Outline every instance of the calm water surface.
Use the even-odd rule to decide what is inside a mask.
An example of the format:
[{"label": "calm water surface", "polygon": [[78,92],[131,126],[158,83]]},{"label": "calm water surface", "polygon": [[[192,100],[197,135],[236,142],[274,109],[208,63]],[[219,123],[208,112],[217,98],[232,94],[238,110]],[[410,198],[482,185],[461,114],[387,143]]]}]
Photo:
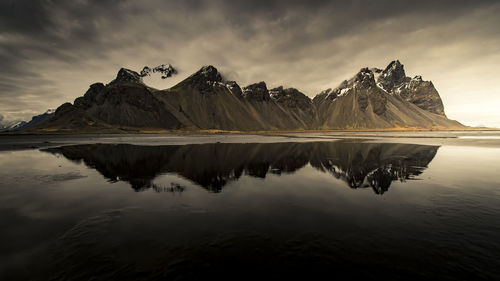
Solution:
[{"label": "calm water surface", "polygon": [[0,280],[192,280],[216,278],[221,279],[317,279],[321,276],[394,280],[399,279],[499,280],[500,273],[500,149],[468,146],[441,146],[387,143],[368,143],[352,139],[333,142],[273,143],[225,143],[149,146],[122,144],[86,144],[29,150],[0,152]]}]

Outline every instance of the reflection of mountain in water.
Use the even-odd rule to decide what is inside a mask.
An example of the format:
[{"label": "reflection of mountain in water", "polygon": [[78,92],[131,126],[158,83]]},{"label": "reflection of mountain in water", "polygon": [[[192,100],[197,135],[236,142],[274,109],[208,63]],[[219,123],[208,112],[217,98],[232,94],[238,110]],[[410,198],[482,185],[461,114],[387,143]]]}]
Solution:
[{"label": "reflection of mountain in water", "polygon": [[[387,191],[392,181],[396,180],[405,181],[421,174],[436,154],[438,147],[409,144],[387,144],[361,143],[340,141],[333,142],[240,144],[228,143],[156,146],[141,146],[122,144],[116,145],[102,144],[67,146],[44,151],[60,154],[73,161],[83,161],[86,165],[95,169],[112,181],[128,181],[135,190],[150,188],[159,189],[164,188],[152,183],[153,179],[161,173],[176,173],[198,184],[211,191],[218,192],[229,182],[237,180],[244,174],[254,177],[265,178],[268,173],[278,174],[292,173],[310,163],[313,167],[321,171],[330,173],[337,178],[344,180],[351,188],[372,187],[376,194],[381,194]],[[168,190],[182,191],[182,187],[173,184]]]},{"label": "reflection of mountain in water", "polygon": [[438,147],[410,144],[400,144],[350,143],[342,143],[340,142],[333,145],[322,143],[318,145],[319,149],[315,150],[311,158],[310,162],[312,166],[322,171],[330,173],[336,177],[343,180],[352,188],[370,187],[378,194],[382,194],[389,189],[391,182],[397,180],[403,182],[421,174],[427,167],[437,153]]}]

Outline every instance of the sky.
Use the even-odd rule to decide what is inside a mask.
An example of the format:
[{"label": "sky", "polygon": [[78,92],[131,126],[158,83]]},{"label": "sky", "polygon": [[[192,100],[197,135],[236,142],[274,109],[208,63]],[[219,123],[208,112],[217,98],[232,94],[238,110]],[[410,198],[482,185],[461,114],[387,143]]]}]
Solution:
[{"label": "sky", "polygon": [[242,86],[265,80],[269,87],[282,86],[296,88],[311,97],[325,89],[338,86],[343,80],[348,79],[364,67],[384,67],[392,60],[399,59],[404,65],[408,76],[422,75],[424,80],[432,80],[444,101],[446,115],[467,125],[500,127],[500,1],[430,0],[411,1],[395,0],[366,1],[274,0],[237,1],[233,0],[193,0],[175,1],[155,0],[132,1],[90,0],[1,0],[0,6],[0,114],[3,120],[27,119],[83,95],[90,84],[97,82],[109,83],[115,77],[120,66],[140,71],[143,67],[171,63],[180,73],[172,79],[146,81],[150,86],[167,89],[205,65],[214,65],[227,79],[236,81]]}]

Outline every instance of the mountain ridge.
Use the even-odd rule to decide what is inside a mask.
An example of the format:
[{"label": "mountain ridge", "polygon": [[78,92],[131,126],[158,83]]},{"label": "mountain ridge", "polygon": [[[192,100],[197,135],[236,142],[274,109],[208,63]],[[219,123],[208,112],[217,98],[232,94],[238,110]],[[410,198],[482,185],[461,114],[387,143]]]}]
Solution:
[{"label": "mountain ridge", "polygon": [[99,83],[92,84],[83,96],[76,98],[74,102],[61,105],[51,118],[29,129],[36,132],[53,131],[96,131],[130,131],[143,129],[156,130],[183,130],[187,131],[206,130],[249,131],[355,129],[412,129],[462,129],[466,126],[446,117],[443,104],[437,91],[431,81],[425,81],[419,76],[412,78],[406,76],[403,65],[396,59],[383,70],[375,68],[363,68],[351,78],[340,83],[338,87],[322,91],[312,99],[295,88],[278,87],[269,89],[264,81],[241,87],[237,82],[225,80],[218,70],[212,65],[205,66],[171,88],[161,90],[149,87],[141,80],[146,74],[123,68],[118,71],[116,78],[107,84]]}]

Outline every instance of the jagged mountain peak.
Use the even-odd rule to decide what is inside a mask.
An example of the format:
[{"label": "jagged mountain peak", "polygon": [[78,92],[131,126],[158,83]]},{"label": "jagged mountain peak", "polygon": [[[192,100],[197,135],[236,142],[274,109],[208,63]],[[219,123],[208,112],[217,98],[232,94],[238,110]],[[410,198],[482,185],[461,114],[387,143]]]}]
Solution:
[{"label": "jagged mountain peak", "polygon": [[190,85],[200,89],[204,92],[209,91],[211,86],[220,82],[225,82],[222,76],[219,72],[215,67],[211,65],[207,65],[202,67],[202,68],[181,82],[178,86]]},{"label": "jagged mountain peak", "polygon": [[376,74],[376,78],[377,86],[379,87],[388,93],[394,95],[399,96],[409,102],[414,104],[423,109],[439,115],[445,115],[443,105],[439,94],[431,81],[424,81],[420,75],[418,75],[412,78],[406,76],[404,66],[399,60],[394,60],[381,72]]},{"label": "jagged mountain peak", "polygon": [[308,97],[297,89],[295,88],[285,88],[282,86],[280,86],[269,90],[269,93],[272,99],[277,100],[284,97],[291,98],[301,98],[301,99],[305,97],[306,99],[310,100],[309,97]]},{"label": "jagged mountain peak", "polygon": [[268,94],[268,89],[266,83],[263,81],[255,83],[243,87],[243,91],[244,93],[247,92],[258,91],[267,92]]},{"label": "jagged mountain peak", "polygon": [[334,100],[339,97],[347,95],[350,93],[352,93],[354,88],[363,89],[368,89],[372,87],[376,87],[375,76],[372,70],[366,67],[361,69],[354,77],[348,80],[344,80],[341,84],[334,89],[330,88],[319,93],[317,97],[322,97],[330,100]]},{"label": "jagged mountain peak", "polygon": [[143,82],[140,74],[132,70],[124,68],[121,68],[118,72],[116,78],[109,84],[126,83],[134,83],[143,84]]},{"label": "jagged mountain peak", "polygon": [[404,65],[398,60],[394,60],[390,62],[384,70],[384,72],[387,72],[391,70],[403,70],[404,72]]},{"label": "jagged mountain peak", "polygon": [[242,91],[243,97],[244,97],[249,100],[258,101],[268,101],[271,99],[269,93],[269,91],[265,82],[263,81],[262,81],[257,83],[251,84],[243,88]]},{"label": "jagged mountain peak", "polygon": [[275,88],[269,90],[271,96],[282,93],[285,90],[283,86],[279,86]]},{"label": "jagged mountain peak", "polygon": [[312,102],[311,99],[297,89],[295,88],[285,88],[282,86],[280,86],[269,90],[270,97],[277,103],[286,107],[291,108],[299,108],[303,110],[309,110]]},{"label": "jagged mountain peak", "polygon": [[375,81],[373,72],[367,67],[363,68],[355,75],[354,81],[355,85],[360,84],[360,83],[364,85],[371,86],[369,85],[375,84]]},{"label": "jagged mountain peak", "polygon": [[206,81],[215,82],[221,82],[223,81],[223,77],[215,67],[211,65],[207,65],[202,67],[199,71],[194,74],[193,76],[201,77],[205,79]]},{"label": "jagged mountain peak", "polygon": [[224,85],[226,84],[222,76],[219,72],[213,65],[204,66],[197,71],[170,89],[172,90],[186,88],[197,89],[201,94],[213,93],[214,87]]},{"label": "jagged mountain peak", "polygon": [[412,81],[420,82],[424,81],[423,80],[422,76],[418,75],[414,77],[413,76]]},{"label": "jagged mountain peak", "polygon": [[404,82],[406,78],[406,76],[403,63],[402,65],[399,60],[395,60],[395,61],[390,62],[388,66],[383,70],[379,78],[379,79],[383,80],[382,83],[385,89],[390,88],[391,88]]}]

